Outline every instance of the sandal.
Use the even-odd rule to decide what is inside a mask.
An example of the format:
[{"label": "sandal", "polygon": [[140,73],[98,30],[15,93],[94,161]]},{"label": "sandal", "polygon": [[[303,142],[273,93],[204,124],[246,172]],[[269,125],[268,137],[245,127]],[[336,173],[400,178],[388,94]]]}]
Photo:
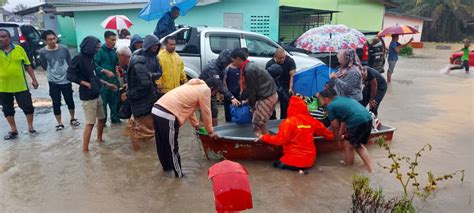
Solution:
[{"label": "sandal", "polygon": [[59,125],[55,126],[57,132],[58,131],[63,130],[65,128],[64,125],[60,124],[62,125]]},{"label": "sandal", "polygon": [[80,124],[77,119],[71,119],[70,121],[70,125],[76,127],[78,127]]},{"label": "sandal", "polygon": [[28,133],[33,134],[39,134],[36,130],[33,129],[28,131],[30,132]]},{"label": "sandal", "polygon": [[8,132],[8,133],[5,137],[4,135],[4,140],[11,140],[17,138],[18,134],[18,132]]}]

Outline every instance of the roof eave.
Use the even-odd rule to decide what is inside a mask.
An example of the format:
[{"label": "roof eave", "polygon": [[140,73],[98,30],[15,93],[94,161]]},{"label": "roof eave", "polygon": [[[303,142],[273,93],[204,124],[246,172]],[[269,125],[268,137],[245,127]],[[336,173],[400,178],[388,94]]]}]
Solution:
[{"label": "roof eave", "polygon": [[417,19],[425,21],[430,21],[428,22],[432,21],[432,19],[427,17],[423,17],[414,15],[404,14],[390,11],[386,11],[385,14],[389,15],[393,15],[394,16],[408,18]]},{"label": "roof eave", "polygon": [[59,5],[56,7],[56,11],[59,12],[69,12],[90,11],[112,10],[135,9],[139,9],[143,8],[146,4],[147,3],[127,3],[125,4],[93,4],[95,5],[87,4],[88,5],[83,4],[77,5]]},{"label": "roof eave", "polygon": [[390,1],[385,0],[381,0],[381,1],[384,5],[386,8],[396,8],[400,6],[400,4]]}]

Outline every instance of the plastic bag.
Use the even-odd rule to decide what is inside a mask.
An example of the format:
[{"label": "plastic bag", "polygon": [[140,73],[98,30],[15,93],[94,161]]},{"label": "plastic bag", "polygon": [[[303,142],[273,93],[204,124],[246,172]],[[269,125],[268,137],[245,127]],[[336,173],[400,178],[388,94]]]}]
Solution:
[{"label": "plastic bag", "polygon": [[250,106],[247,104],[242,104],[244,105],[236,106],[230,106],[230,108],[232,119],[231,118],[232,123],[241,124],[250,124],[252,121],[252,114],[250,110]]}]

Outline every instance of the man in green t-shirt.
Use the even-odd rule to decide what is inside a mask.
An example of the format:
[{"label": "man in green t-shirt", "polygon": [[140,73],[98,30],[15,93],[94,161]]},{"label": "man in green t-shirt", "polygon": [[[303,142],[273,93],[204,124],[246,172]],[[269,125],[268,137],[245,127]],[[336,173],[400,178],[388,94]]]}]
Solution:
[{"label": "man in green t-shirt", "polygon": [[[94,58],[96,65],[96,75],[102,80],[115,85],[118,88],[120,88],[120,82],[119,84],[118,74],[116,70],[118,65],[118,59],[115,48],[116,42],[116,33],[107,30],[104,34],[105,44],[103,44],[97,53]],[[119,102],[119,98],[120,94],[118,90],[116,91],[110,89],[106,87],[102,87],[100,93],[103,103],[103,109],[105,114],[105,118],[107,122],[107,105],[110,109],[110,113],[111,123],[120,123],[120,119],[118,115],[117,108]],[[113,72],[114,76],[110,77],[103,73],[107,71]]]},{"label": "man in green t-shirt", "polygon": [[[368,143],[372,127],[372,119],[369,111],[354,99],[341,96],[336,96],[336,93],[333,89],[329,88],[319,93],[319,101],[325,106],[327,106],[328,115],[334,135],[335,142],[339,144],[341,140],[345,141],[343,143],[345,159],[343,163],[348,165],[352,165],[354,161],[354,150],[358,153],[367,168],[368,172],[372,173],[374,169],[368,152],[364,145]],[[348,138],[343,138],[341,134],[347,131]]]},{"label": "man in green t-shirt", "polygon": [[33,116],[34,108],[32,103],[31,94],[29,91],[25,74],[25,68],[32,80],[32,85],[34,89],[38,89],[38,83],[27,55],[23,48],[18,45],[14,45],[11,41],[11,36],[8,30],[4,29],[0,29],[0,103],[2,106],[2,110],[12,130],[3,138],[6,140],[14,139],[17,137],[18,133],[14,117],[15,112],[14,103],[15,98],[18,105],[23,111],[27,118],[29,133],[33,134],[37,133],[33,126]]},{"label": "man in green t-shirt", "polygon": [[460,65],[449,68],[448,73],[448,75],[451,70],[460,69],[465,69],[467,75],[469,72],[469,53],[470,41],[467,39],[465,39],[463,40],[464,46],[465,47],[460,50],[464,53],[463,54],[461,58],[461,62]]}]

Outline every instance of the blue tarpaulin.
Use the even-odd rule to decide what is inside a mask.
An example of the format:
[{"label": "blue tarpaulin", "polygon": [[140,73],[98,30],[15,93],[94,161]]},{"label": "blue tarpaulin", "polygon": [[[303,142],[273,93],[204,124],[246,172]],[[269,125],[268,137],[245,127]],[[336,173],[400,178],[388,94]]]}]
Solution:
[{"label": "blue tarpaulin", "polygon": [[[308,97],[310,97],[323,90],[325,85],[329,80],[329,68],[325,65],[318,65],[313,67],[303,70],[298,71],[294,76],[293,82],[293,91]],[[335,72],[335,69],[331,69],[331,72]]]},{"label": "blue tarpaulin", "polygon": [[191,9],[197,4],[198,0],[150,0],[148,4],[139,12],[139,17],[147,21],[153,20],[156,19],[160,19],[166,12],[170,11],[173,6],[180,8],[180,15],[183,16]]}]

